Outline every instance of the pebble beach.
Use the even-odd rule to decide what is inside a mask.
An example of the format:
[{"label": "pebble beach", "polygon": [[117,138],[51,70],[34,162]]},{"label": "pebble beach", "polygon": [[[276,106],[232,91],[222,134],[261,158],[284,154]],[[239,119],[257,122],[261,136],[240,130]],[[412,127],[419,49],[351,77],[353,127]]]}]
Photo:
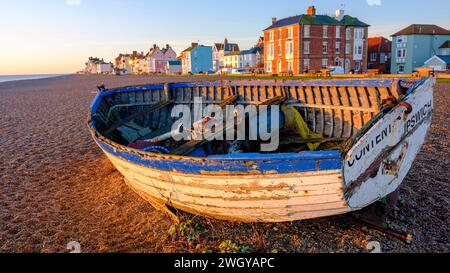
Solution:
[{"label": "pebble beach", "polygon": [[286,253],[368,252],[367,245],[371,242],[380,242],[382,252],[392,253],[427,252],[450,252],[449,196],[450,134],[450,82],[438,83],[435,90],[435,110],[433,123],[427,141],[402,186],[399,205],[389,216],[390,225],[414,235],[411,245],[383,233],[339,217],[334,217],[282,224],[246,224],[217,221],[182,213],[180,217],[182,225],[176,226],[162,213],[156,210],[127,187],[121,174],[116,170],[91,139],[87,127],[88,108],[96,93],[96,86],[102,81],[108,88],[151,83],[208,80],[213,78],[138,76],[100,76],[68,75],[53,78],[0,83],[0,252],[68,253],[68,242],[79,242],[83,253],[120,253],[124,252],[141,253],[217,252]]}]

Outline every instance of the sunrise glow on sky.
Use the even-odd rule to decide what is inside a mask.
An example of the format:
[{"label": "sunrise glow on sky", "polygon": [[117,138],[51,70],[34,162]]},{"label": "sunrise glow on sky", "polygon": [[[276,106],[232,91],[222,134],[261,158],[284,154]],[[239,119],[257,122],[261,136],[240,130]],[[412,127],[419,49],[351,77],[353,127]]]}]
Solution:
[{"label": "sunrise glow on sky", "polygon": [[146,1],[138,0],[15,0],[13,1],[0,1],[0,75],[54,73],[71,73],[81,70],[88,56],[96,56],[112,62],[119,53],[129,53],[134,50],[147,52],[154,43],[163,46],[169,43],[179,53],[192,42],[198,42],[207,45],[222,41],[226,36],[230,42],[238,42],[243,49],[248,48],[255,44],[263,29],[269,25],[272,17],[281,18],[304,13],[309,5],[315,5],[319,14],[333,14],[335,10],[343,6],[346,13],[357,17],[371,25],[369,36],[388,36],[413,23],[422,23],[436,24],[446,28],[450,28],[448,13],[450,9],[450,2],[439,0],[308,0],[279,0],[275,2],[268,0],[230,0],[224,3],[207,0],[173,0],[169,1],[159,0]]}]

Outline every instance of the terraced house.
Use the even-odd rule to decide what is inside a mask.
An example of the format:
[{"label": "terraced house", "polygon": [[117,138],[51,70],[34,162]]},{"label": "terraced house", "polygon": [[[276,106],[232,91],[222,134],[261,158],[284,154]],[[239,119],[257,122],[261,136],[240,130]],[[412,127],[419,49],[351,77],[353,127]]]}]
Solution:
[{"label": "terraced house", "polygon": [[345,15],[343,10],[337,10],[335,16],[323,15],[317,15],[315,7],[312,6],[308,8],[307,14],[299,15],[278,20],[275,18],[272,19],[272,25],[264,30],[264,53],[265,71],[272,74],[287,73],[299,74],[313,70],[317,71],[323,69],[333,66],[339,66],[345,68],[346,73],[361,71],[367,69],[367,41],[369,25],[352,16]]},{"label": "terraced house", "polygon": [[391,69],[392,73],[407,74],[412,73],[416,68],[424,66],[425,62],[435,55],[440,54],[440,47],[444,46],[446,42],[450,40],[450,31],[439,26],[426,24],[413,24],[398,32],[392,35],[392,54],[394,55],[392,59]]}]

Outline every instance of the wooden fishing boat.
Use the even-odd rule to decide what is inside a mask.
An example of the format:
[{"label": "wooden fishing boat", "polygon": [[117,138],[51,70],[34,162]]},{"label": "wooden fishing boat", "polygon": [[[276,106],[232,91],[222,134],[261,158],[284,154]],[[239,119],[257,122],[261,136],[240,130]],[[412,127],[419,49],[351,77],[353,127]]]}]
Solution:
[{"label": "wooden fishing boat", "polygon": [[[88,124],[93,139],[123,176],[130,187],[158,209],[174,208],[194,214],[218,219],[249,222],[283,222],[337,215],[359,210],[376,202],[397,190],[409,171],[426,137],[432,119],[434,78],[424,78],[416,81],[384,79],[317,81],[235,81],[159,84],[109,89],[101,87],[90,108]],[[317,150],[309,151],[308,146],[303,150],[297,151],[289,150],[272,153],[253,152],[247,153],[198,153],[205,143],[193,142],[184,142],[175,147],[132,148],[130,144],[157,137],[168,132],[175,121],[170,114],[174,106],[182,104],[193,107],[194,97],[202,97],[205,104],[215,104],[223,106],[230,104],[241,105],[281,104],[293,107],[298,111],[313,133],[321,135],[322,139],[294,139],[291,143],[315,143],[322,146]]]}]

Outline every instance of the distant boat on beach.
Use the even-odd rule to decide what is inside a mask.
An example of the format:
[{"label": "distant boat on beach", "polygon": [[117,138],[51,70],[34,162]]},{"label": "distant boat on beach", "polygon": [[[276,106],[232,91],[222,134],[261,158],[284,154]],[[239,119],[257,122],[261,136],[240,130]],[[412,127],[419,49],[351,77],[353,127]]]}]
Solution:
[{"label": "distant boat on beach", "polygon": [[35,74],[33,75],[0,75],[0,83],[5,82],[15,81],[30,80],[43,79],[47,78],[51,78],[66,75],[64,74]]}]

